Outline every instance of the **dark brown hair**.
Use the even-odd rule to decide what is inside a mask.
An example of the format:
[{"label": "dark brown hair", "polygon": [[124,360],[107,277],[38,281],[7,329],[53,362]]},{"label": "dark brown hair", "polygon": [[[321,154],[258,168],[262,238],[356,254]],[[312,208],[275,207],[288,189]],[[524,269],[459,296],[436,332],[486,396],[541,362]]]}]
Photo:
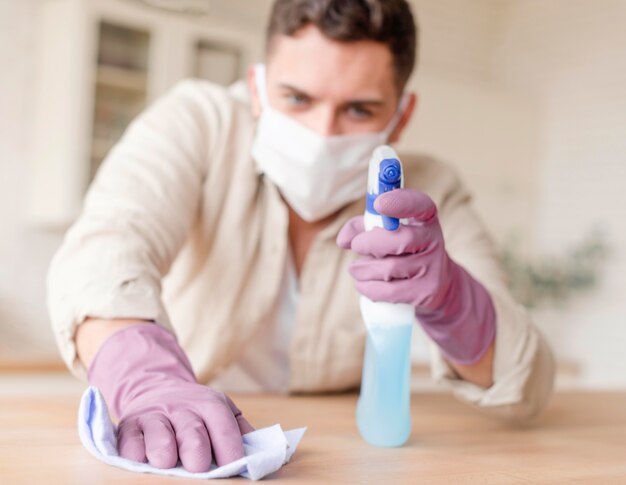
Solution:
[{"label": "dark brown hair", "polygon": [[402,91],[416,63],[416,49],[418,29],[410,8],[406,0],[275,0],[267,29],[266,46],[267,53],[271,52],[271,47],[274,36],[278,34],[290,36],[308,24],[313,24],[328,38],[343,42],[370,40],[382,43],[388,46],[393,57],[395,79],[398,89]]}]

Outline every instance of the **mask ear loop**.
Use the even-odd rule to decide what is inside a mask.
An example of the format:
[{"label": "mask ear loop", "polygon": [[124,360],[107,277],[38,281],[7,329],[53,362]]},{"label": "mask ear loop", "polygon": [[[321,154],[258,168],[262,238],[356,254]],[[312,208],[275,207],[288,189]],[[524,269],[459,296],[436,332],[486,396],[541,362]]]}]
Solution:
[{"label": "mask ear loop", "polygon": [[387,126],[384,130],[385,135],[388,137],[393,131],[396,128],[408,105],[410,100],[410,94],[405,92],[401,96],[399,104],[397,109],[392,118]]},{"label": "mask ear loop", "polygon": [[255,80],[257,89],[257,93],[262,107],[265,108],[269,105],[269,101],[267,93],[266,71],[266,67],[263,63],[258,63],[254,65],[255,73]]}]

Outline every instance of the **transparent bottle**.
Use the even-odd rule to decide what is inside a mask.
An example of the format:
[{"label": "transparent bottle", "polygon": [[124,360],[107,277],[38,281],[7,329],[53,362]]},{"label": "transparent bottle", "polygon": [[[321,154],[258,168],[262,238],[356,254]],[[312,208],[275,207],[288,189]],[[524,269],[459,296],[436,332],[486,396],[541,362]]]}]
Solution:
[{"label": "transparent bottle", "polygon": [[[356,410],[357,425],[360,433],[366,441],[376,446],[388,447],[401,446],[407,441],[411,432],[410,398],[411,342],[412,331],[415,320],[414,308],[407,304],[395,304],[384,302],[374,302],[361,294],[360,301],[360,309],[367,331],[367,336],[360,394]],[[367,206],[364,218],[365,230],[371,230],[375,227],[381,227],[387,230],[397,230],[403,221],[379,215],[373,207],[375,198],[381,193],[403,187],[402,165],[397,155],[391,147],[384,145],[374,150],[369,166]]]}]

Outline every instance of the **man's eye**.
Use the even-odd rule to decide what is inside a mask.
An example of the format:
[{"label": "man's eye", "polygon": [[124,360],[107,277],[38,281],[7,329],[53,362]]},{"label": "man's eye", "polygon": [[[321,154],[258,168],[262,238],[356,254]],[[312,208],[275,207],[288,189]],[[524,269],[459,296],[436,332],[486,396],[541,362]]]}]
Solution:
[{"label": "man's eye", "polygon": [[366,118],[370,118],[372,116],[372,112],[366,109],[359,105],[352,105],[347,108],[347,110],[349,115],[356,118],[362,119]]},{"label": "man's eye", "polygon": [[300,106],[305,104],[308,102],[308,98],[306,96],[299,94],[291,94],[286,96],[286,98],[289,104],[295,106]]}]

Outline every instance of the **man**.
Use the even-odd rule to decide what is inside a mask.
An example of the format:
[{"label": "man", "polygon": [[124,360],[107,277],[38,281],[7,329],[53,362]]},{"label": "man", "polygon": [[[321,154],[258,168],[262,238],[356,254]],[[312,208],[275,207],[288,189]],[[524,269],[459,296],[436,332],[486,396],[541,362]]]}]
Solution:
[{"label": "man", "polygon": [[375,208],[383,214],[409,219],[409,224],[396,232],[363,231],[362,215],[368,156],[377,144],[397,141],[415,109],[417,97],[403,91],[415,60],[416,30],[406,0],[276,0],[268,26],[266,66],[250,67],[247,92],[196,80],[182,82],[140,115],[108,156],[88,192],[82,214],[68,232],[51,265],[48,281],[50,314],[62,355],[74,374],[100,388],[113,414],[120,419],[118,448],[122,456],[166,468],[180,460],[189,471],[207,471],[213,454],[219,466],[242,456],[241,434],[253,429],[222,389],[239,387],[287,392],[346,390],[359,385],[365,331],[359,313],[356,289],[374,300],[413,304],[417,320],[431,340],[434,378],[449,385],[460,399],[500,416],[521,420],[537,414],[544,407],[552,388],[554,365],[550,351],[522,308],[509,296],[492,244],[470,205],[470,197],[450,167],[428,157],[400,154],[406,171],[405,188],[377,198]]}]

